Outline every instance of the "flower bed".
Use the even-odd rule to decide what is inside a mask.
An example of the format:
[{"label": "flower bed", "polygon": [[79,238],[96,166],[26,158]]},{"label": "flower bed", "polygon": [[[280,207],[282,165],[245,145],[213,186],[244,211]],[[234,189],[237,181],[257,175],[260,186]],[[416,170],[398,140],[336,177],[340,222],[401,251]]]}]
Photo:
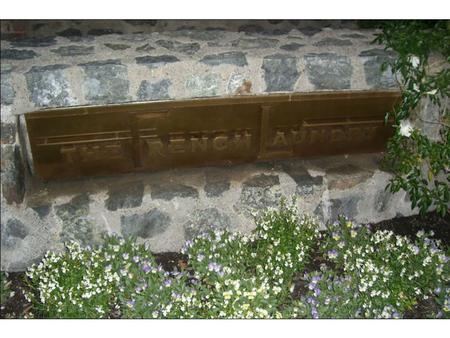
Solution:
[{"label": "flower bed", "polygon": [[359,226],[344,218],[328,226],[324,232],[320,232],[316,221],[306,216],[300,217],[294,208],[281,203],[280,210],[269,210],[258,220],[256,229],[248,235],[219,231],[207,232],[186,243],[174,269],[164,269],[144,246],[136,244],[132,239],[124,239],[112,236],[105,238],[104,246],[97,248],[81,248],[76,242],[69,243],[65,253],[48,253],[40,264],[32,266],[26,273],[26,298],[33,306],[27,317],[60,318],[107,318],[111,317],[130,318],[402,318],[419,304],[429,304],[426,315],[433,318],[450,317],[450,280],[449,251],[437,240],[429,239],[430,234],[419,231],[414,241],[386,230],[372,232],[367,226]]}]

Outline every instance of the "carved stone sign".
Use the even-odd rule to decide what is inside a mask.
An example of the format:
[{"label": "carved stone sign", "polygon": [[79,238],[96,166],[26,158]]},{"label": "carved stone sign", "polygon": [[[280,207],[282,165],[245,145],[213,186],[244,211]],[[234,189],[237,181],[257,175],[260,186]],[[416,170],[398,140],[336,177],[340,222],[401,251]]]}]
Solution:
[{"label": "carved stone sign", "polygon": [[385,113],[390,110],[399,98],[398,92],[332,92],[254,96],[245,96],[215,99],[201,99],[185,101],[172,101],[119,105],[83,107],[41,111],[25,114],[35,171],[43,179],[112,174],[123,172],[164,169],[185,166],[218,165],[297,156],[326,155],[345,153],[382,151],[392,131],[384,122]]}]

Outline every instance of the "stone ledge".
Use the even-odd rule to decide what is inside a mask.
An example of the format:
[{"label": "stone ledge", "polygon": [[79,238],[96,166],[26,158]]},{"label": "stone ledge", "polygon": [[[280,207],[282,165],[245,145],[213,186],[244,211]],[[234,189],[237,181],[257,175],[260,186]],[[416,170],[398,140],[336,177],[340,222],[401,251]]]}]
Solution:
[{"label": "stone ledge", "polygon": [[[391,175],[378,169],[380,154],[353,155],[283,160],[231,166],[168,170],[163,172],[144,173],[47,183],[33,180],[22,204],[13,204],[2,212],[2,240],[2,270],[22,270],[31,261],[40,257],[48,249],[62,249],[63,241],[74,239],[84,244],[97,244],[102,233],[135,234],[140,242],[146,242],[154,252],[178,251],[186,239],[208,228],[218,228],[246,232],[254,228],[254,215],[266,208],[277,206],[281,197],[297,196],[298,210],[314,216],[322,223],[335,220],[339,214],[344,214],[358,222],[375,222],[401,215],[416,214],[417,210],[411,211],[409,202],[402,193],[393,195],[383,190]],[[339,184],[340,180],[352,182],[346,186]]]},{"label": "stone ledge", "polygon": [[[2,121],[5,117],[4,107],[9,106],[12,114],[20,114],[41,108],[174,99],[188,99],[198,97],[227,96],[276,92],[306,92],[316,90],[350,90],[395,89],[396,85],[390,71],[381,72],[379,66],[394,55],[370,44],[376,30],[333,29],[325,27],[310,35],[309,31],[292,26],[276,36],[260,29],[222,30],[194,30],[188,35],[189,30],[164,31],[138,34],[113,34],[82,37],[76,43],[67,37],[31,38],[20,41],[1,40],[2,60]],[[209,40],[201,40],[202,34],[206,34]]]}]

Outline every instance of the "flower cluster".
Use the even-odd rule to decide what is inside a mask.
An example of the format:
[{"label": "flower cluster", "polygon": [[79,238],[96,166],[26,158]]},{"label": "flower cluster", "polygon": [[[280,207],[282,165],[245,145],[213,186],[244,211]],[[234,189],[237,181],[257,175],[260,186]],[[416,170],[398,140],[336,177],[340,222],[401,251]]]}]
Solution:
[{"label": "flower cluster", "polygon": [[70,242],[67,246],[67,250],[62,253],[47,253],[42,261],[37,265],[32,265],[26,272],[29,289],[25,294],[26,299],[33,304],[33,310],[43,316],[53,318],[104,318],[109,316],[111,310],[120,311],[122,299],[126,298],[130,288],[137,283],[136,272],[142,262],[154,262],[152,255],[142,246],[137,245],[132,241],[112,236],[106,238],[104,245],[96,249],[82,248],[78,242]]},{"label": "flower cluster", "polygon": [[340,222],[329,224],[322,248],[323,251],[336,268],[342,270],[344,275],[352,281],[351,294],[356,294],[359,313],[366,317],[377,318],[397,317],[414,306],[418,302],[432,297],[435,290],[442,288],[450,282],[450,268],[448,263],[449,259],[440,248],[440,242],[429,239],[422,230],[418,233],[415,243],[403,236],[396,235],[391,231],[378,231],[372,234],[367,227],[361,227],[345,219],[341,219]]},{"label": "flower cluster", "polygon": [[[317,223],[309,217],[299,217],[294,206],[286,206],[283,201],[279,210],[268,210],[257,222],[256,230],[249,234],[232,233],[222,230],[208,231],[186,242],[182,252],[187,256],[188,264],[179,265],[172,271],[164,271],[144,245],[138,245],[131,239],[125,240],[114,236],[106,238],[104,245],[96,249],[84,248],[74,242],[69,243],[65,253],[48,253],[39,265],[33,265],[26,273],[29,285],[26,297],[33,305],[33,312],[43,317],[58,318],[106,318],[113,313],[124,318],[401,318],[418,303],[431,298],[439,308],[430,317],[450,317],[450,269],[448,256],[441,248],[441,242],[430,239],[424,232],[418,232],[415,242],[389,231],[372,232],[369,227],[358,225],[344,218],[328,225],[323,233],[319,232]],[[315,271],[310,270],[312,253],[322,255],[320,268]]]}]

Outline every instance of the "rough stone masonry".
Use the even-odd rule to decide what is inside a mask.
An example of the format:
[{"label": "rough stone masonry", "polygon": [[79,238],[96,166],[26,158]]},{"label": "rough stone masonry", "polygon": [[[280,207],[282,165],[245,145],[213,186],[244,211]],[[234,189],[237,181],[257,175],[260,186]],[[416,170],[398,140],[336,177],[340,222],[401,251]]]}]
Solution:
[{"label": "rough stone masonry", "polygon": [[280,197],[296,195],[299,209],[316,217],[322,222],[335,220],[340,213],[361,222],[370,222],[413,213],[403,194],[391,195],[383,190],[391,175],[379,169],[380,155],[358,155],[282,161],[223,167],[176,169],[163,172],[104,177],[62,182],[45,183],[33,176],[32,158],[27,146],[27,133],[22,114],[47,108],[193,98],[327,90],[396,90],[396,85],[390,70],[380,72],[380,64],[394,56],[371,43],[375,30],[357,30],[354,23],[324,23],[269,20],[253,22],[206,21],[198,24],[172,21],[144,22],[118,22],[115,29],[74,22],[61,25],[39,22],[26,37],[1,39],[1,266],[2,270],[21,270],[42,257],[46,250],[62,250],[64,241],[76,240],[86,245],[99,243],[104,233],[132,235],[145,242],[156,252],[179,250],[185,240],[208,228],[220,228],[248,232],[254,227],[254,215],[264,208],[277,206]]}]

